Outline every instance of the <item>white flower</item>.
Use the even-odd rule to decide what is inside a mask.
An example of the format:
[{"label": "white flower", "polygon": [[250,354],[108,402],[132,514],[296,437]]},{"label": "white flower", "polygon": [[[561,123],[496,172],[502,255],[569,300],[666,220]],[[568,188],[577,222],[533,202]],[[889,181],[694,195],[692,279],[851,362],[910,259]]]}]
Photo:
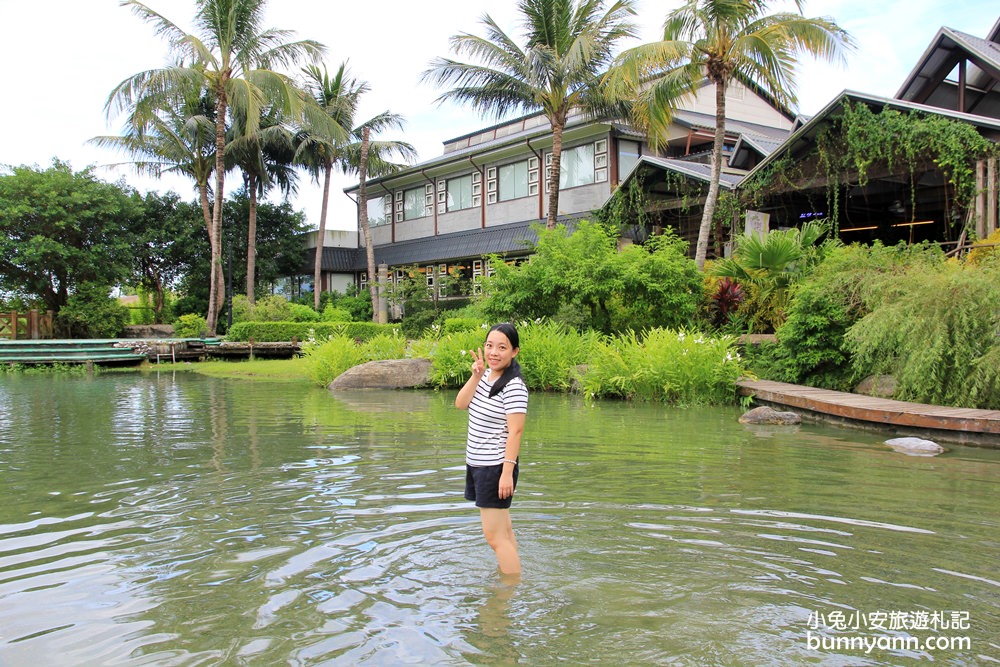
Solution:
[{"label": "white flower", "polygon": [[461,355],[465,356],[467,354],[466,350],[462,350],[460,351]]},{"label": "white flower", "polygon": [[684,332],[678,332],[677,336],[679,341],[683,341],[685,339],[685,335]]}]

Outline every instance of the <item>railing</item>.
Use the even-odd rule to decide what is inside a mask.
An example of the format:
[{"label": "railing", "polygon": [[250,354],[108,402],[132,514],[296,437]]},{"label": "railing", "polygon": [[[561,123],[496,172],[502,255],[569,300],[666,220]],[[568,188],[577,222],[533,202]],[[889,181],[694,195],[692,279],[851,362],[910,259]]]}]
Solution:
[{"label": "railing", "polygon": [[42,312],[33,309],[25,313],[19,313],[15,311],[0,314],[0,339],[30,339],[53,338],[53,311]]}]

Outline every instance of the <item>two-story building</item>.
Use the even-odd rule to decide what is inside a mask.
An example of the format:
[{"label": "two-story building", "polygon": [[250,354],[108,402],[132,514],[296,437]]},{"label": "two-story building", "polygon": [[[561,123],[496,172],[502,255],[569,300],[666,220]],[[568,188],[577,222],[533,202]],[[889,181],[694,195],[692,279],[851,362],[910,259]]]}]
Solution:
[{"label": "two-story building", "polygon": [[[541,113],[521,117],[445,141],[442,155],[383,178],[368,180],[368,216],[377,265],[386,267],[389,282],[402,277],[403,268],[416,266],[429,288],[446,297],[448,286],[466,282],[474,293],[481,278],[490,271],[486,257],[497,253],[513,261],[528,255],[535,237],[531,226],[544,222],[548,212],[547,174],[551,164],[552,128]],[[651,149],[646,135],[619,121],[590,119],[581,114],[572,115],[564,132],[558,217],[562,220],[578,220],[598,210],[639,161],[651,160],[683,177],[707,182],[709,172],[707,163],[714,134],[715,112],[714,88],[705,86],[677,111],[671,130],[657,152]],[[726,155],[739,145],[761,152],[780,144],[793,128],[794,116],[751,88],[736,83],[728,90]],[[357,248],[324,248],[322,289],[331,289],[348,265],[359,287],[366,288],[368,279],[363,236],[357,233]],[[747,170],[727,166],[724,182],[727,186]],[[357,198],[356,186],[344,190],[350,197]],[[312,265],[315,246],[306,259]]]}]

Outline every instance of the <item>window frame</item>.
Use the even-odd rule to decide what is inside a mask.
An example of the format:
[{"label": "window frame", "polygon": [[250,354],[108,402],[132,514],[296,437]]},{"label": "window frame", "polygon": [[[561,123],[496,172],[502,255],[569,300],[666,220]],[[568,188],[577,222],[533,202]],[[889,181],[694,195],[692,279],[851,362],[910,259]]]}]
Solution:
[{"label": "window frame", "polygon": [[[471,173],[446,179],[446,184],[445,188],[446,196],[446,211],[451,212],[473,208],[475,207],[473,189],[473,177]],[[461,186],[463,181],[467,182],[467,193],[463,185],[462,191],[455,194],[462,195],[467,195],[467,205],[461,205],[462,201],[458,201],[458,206],[452,203],[457,199],[453,195],[452,185]]]},{"label": "window frame", "polygon": [[[498,201],[510,201],[531,196],[529,184],[529,167],[528,160],[513,162],[502,165],[497,168],[497,179]],[[514,192],[512,196],[505,196],[504,189],[504,179],[502,175],[506,169],[513,169],[515,178]],[[517,178],[518,166],[523,170],[523,194],[519,194],[517,188],[518,183]]]},{"label": "window frame", "polygon": [[[560,172],[559,177],[560,181],[559,185],[560,191],[568,189],[596,184],[596,171],[594,161],[595,147],[593,142],[576,146],[563,150],[560,157]],[[572,184],[564,181],[568,173],[565,168],[568,155],[575,154],[589,149],[589,180],[581,182],[576,182]],[[576,163],[586,166],[588,162],[587,160],[580,161],[577,158]]]},{"label": "window frame", "polygon": [[[403,220],[406,221],[426,217],[425,192],[425,188],[421,185],[416,187],[403,190]],[[419,210],[419,215],[410,215],[414,211]],[[415,206],[411,209],[411,203]],[[413,196],[412,202],[411,195]]]}]

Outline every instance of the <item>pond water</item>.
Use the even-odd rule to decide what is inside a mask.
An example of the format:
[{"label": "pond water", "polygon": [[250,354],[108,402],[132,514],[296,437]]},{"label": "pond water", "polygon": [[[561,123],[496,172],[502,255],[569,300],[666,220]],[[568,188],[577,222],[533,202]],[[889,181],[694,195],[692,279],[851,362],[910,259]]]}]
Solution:
[{"label": "pond water", "polygon": [[462,498],[465,413],[453,409],[451,392],[363,392],[337,395],[298,384],[225,381],[192,374],[134,374],[83,377],[0,377],[0,666],[27,665],[797,665],[995,664],[1000,661],[1000,451],[957,447],[936,458],[908,457],[882,445],[883,435],[816,425],[754,429],[737,424],[739,408],[679,409],[532,394],[513,518],[525,571],[520,583],[500,581],[473,508]]}]

